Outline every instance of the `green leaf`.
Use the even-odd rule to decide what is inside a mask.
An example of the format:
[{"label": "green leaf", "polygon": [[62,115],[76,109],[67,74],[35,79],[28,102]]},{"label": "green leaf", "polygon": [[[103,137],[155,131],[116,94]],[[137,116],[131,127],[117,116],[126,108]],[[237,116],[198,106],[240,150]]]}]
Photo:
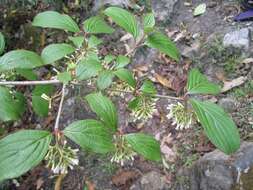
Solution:
[{"label": "green leaf", "polygon": [[235,152],[240,146],[240,137],[236,126],[231,118],[228,114],[224,112],[224,110],[215,104],[210,102],[201,102],[194,99],[190,99],[191,104],[197,116],[197,117],[201,124],[204,128],[205,133],[212,143],[218,148],[222,151],[227,154],[231,154]]},{"label": "green leaf", "polygon": [[140,89],[144,94],[156,94],[157,92],[157,91],[152,81],[149,80],[145,80],[143,84]]},{"label": "green leaf", "polygon": [[124,135],[127,141],[130,145],[137,153],[141,154],[144,158],[154,161],[160,161],[161,159],[161,155],[159,142],[156,140],[151,136],[140,133],[135,133],[137,134],[130,134]]},{"label": "green leaf", "polygon": [[114,29],[107,24],[100,16],[95,16],[93,17],[92,17],[84,21],[83,25],[84,29],[87,33],[97,34],[101,33],[110,34],[114,32]]},{"label": "green leaf", "polygon": [[97,80],[97,85],[100,90],[103,90],[109,87],[110,86],[112,82],[114,77],[114,73],[113,72],[108,70],[105,70],[100,73],[99,74]]},{"label": "green leaf", "polygon": [[150,12],[152,13],[149,13],[145,14],[143,20],[144,30],[147,34],[148,33],[153,30],[153,29],[155,25],[155,18],[154,13]]},{"label": "green leaf", "polygon": [[134,88],[136,86],[136,82],[134,78],[132,73],[128,70],[123,68],[122,68],[120,69],[119,69],[115,71],[114,72],[115,75],[121,80],[126,82],[131,86]]},{"label": "green leaf", "polygon": [[93,48],[99,45],[103,42],[102,40],[93,35],[92,34],[88,40],[88,46],[89,48]]},{"label": "green leaf", "polygon": [[213,95],[220,93],[220,87],[217,85],[208,81],[208,80],[204,75],[200,73],[198,69],[192,69],[189,74],[188,78],[187,85],[188,94],[215,94]]},{"label": "green leaf", "polygon": [[94,93],[86,96],[85,98],[87,101],[93,112],[95,112],[100,118],[104,123],[107,128],[114,130],[112,131],[116,131],[118,122],[118,118],[116,109],[114,105],[109,98],[108,98],[104,96],[100,93]]},{"label": "green leaf", "polygon": [[71,37],[68,37],[71,42],[78,48],[79,48],[83,45],[84,39],[84,37],[82,36],[73,36],[75,37],[69,36]]},{"label": "green leaf", "polygon": [[36,74],[37,73],[32,72],[34,71],[30,69],[16,69],[16,72],[25,78],[29,80],[37,80],[38,78]]},{"label": "green leaf", "polygon": [[63,83],[66,84],[68,84],[72,79],[71,73],[66,71],[66,72],[59,73],[57,76],[57,79]]},{"label": "green leaf", "polygon": [[4,36],[0,31],[0,55],[4,52],[5,48],[5,41]]},{"label": "green leaf", "polygon": [[48,150],[51,140],[52,136],[49,132],[45,131],[35,130],[24,130],[11,134],[0,140],[0,148],[1,152],[0,157],[0,182],[7,179],[14,178],[18,177],[31,169],[36,166],[42,161],[46,154]]},{"label": "green leaf", "polygon": [[141,97],[136,97],[132,99],[128,104],[128,108],[132,110],[136,108],[138,105],[141,99]]},{"label": "green leaf", "polygon": [[19,93],[13,92],[9,92],[11,91],[7,88],[3,87],[0,86],[0,120],[4,121],[8,121],[17,120],[21,117],[25,110],[25,99],[23,95]]},{"label": "green leaf", "polygon": [[111,18],[114,22],[120,26],[128,32],[133,35],[134,38],[137,38],[139,34],[139,30],[137,21],[134,15],[133,15],[129,12],[121,8],[115,7],[108,7],[104,12],[106,16],[111,17]]},{"label": "green leaf", "polygon": [[41,55],[41,56],[43,60],[46,64],[51,64],[58,60],[63,58],[67,55],[73,53],[75,50],[75,48],[68,44],[62,43],[60,44],[51,44],[45,47],[42,52]]},{"label": "green leaf", "polygon": [[129,64],[130,63],[130,59],[128,57],[121,55],[119,55],[116,60],[115,70],[116,69],[118,69],[123,68]]},{"label": "green leaf", "polygon": [[44,117],[48,116],[49,108],[49,100],[47,100],[41,97],[43,93],[44,94],[48,96],[52,95],[54,88],[52,85],[37,85],[33,91],[32,94],[32,106],[36,114],[40,116],[40,117]]},{"label": "green leaf", "polygon": [[15,69],[30,69],[38,67],[45,65],[45,64],[39,55],[31,51],[23,50],[14,50],[5,54],[1,57],[0,58],[0,72],[3,71]]},{"label": "green leaf", "polygon": [[113,150],[114,149],[114,145],[112,142],[112,136],[109,132],[107,128],[104,127],[103,123],[100,122],[95,120],[89,120],[91,119],[87,120],[76,121],[69,125],[63,132],[65,136],[66,136],[78,144],[83,148],[87,148],[97,153],[107,153]]},{"label": "green leaf", "polygon": [[193,15],[195,16],[198,16],[204,14],[206,11],[206,5],[207,4],[203,3],[199,5],[194,9]]},{"label": "green leaf", "polygon": [[111,54],[109,54],[104,57],[104,61],[107,65],[108,64],[115,60],[115,56]]},{"label": "green leaf", "polygon": [[155,48],[169,56],[173,59],[177,61],[179,60],[179,56],[180,56],[179,52],[175,44],[165,35],[159,32],[153,32],[155,33],[151,33],[148,37],[146,43],[149,47],[154,48]]},{"label": "green leaf", "polygon": [[70,16],[53,11],[46,11],[36,15],[32,23],[33,26],[37,26],[45,28],[53,28],[66,30],[72,32],[79,32],[80,30],[77,24],[76,23]]},{"label": "green leaf", "polygon": [[90,79],[92,77],[96,76],[101,69],[102,71],[102,66],[100,62],[94,59],[82,59],[78,64],[76,68],[76,73],[78,80],[83,80]]}]

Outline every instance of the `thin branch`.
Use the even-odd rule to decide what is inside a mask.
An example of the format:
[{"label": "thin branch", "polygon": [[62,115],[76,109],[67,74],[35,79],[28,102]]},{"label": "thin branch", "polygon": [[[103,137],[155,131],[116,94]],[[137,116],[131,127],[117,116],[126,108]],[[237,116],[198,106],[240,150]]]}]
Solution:
[{"label": "thin branch", "polygon": [[57,115],[54,128],[54,131],[58,131],[60,118],[62,111],[63,104],[64,100],[65,94],[66,85],[64,84],[63,83],[61,94],[61,98],[59,106]]},{"label": "thin branch", "polygon": [[152,97],[163,98],[170,99],[183,101],[185,99],[181,97],[176,97],[164,95],[156,94],[151,96],[154,96]]},{"label": "thin branch", "polygon": [[[162,98],[175,100],[184,101],[184,98],[180,97],[169,96],[165,95],[155,94],[152,95],[152,94],[148,96],[150,96],[158,98]],[[106,89],[110,91],[125,93],[126,94],[131,94],[134,92],[122,90],[112,89]]]},{"label": "thin branch", "polygon": [[54,79],[56,80],[52,80],[36,81],[0,81],[0,86],[7,85],[23,86],[32,85],[39,85],[54,84],[60,84],[63,82],[59,82],[61,81]]}]

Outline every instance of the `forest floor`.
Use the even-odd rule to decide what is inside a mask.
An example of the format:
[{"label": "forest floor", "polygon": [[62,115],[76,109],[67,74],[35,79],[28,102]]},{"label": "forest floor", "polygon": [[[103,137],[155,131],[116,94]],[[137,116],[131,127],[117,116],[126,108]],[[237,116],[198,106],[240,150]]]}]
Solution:
[{"label": "forest floor", "polygon": [[[213,81],[222,85],[235,85],[235,87],[227,90],[223,93],[210,99],[224,107],[232,116],[239,129],[242,140],[253,141],[253,49],[251,43],[251,35],[248,35],[249,46],[225,48],[223,42],[224,36],[228,33],[243,29],[253,30],[253,21],[241,22],[234,22],[233,18],[241,11],[238,1],[220,1],[205,0],[208,9],[202,16],[194,17],[192,13],[193,9],[202,2],[201,0],[185,1],[181,0],[175,7],[171,19],[164,22],[159,22],[160,27],[173,39],[179,48],[183,57],[181,63],[176,63],[156,51],[143,48],[136,52],[133,62],[130,66],[138,77],[148,77],[156,84],[159,94],[181,95],[186,83],[187,73],[190,67],[197,67]],[[203,155],[214,150],[214,146],[210,143],[203,132],[201,126],[195,125],[188,129],[178,131],[166,117],[168,113],[167,106],[172,103],[166,99],[158,99],[157,104],[157,110],[152,119],[144,122],[140,121],[135,122],[126,108],[127,100],[120,99],[118,104],[120,127],[129,132],[140,131],[154,135],[161,143],[161,148],[165,158],[164,162],[160,164],[150,162],[138,157],[133,164],[127,164],[122,167],[111,163],[108,157],[85,152],[80,153],[80,165],[69,172],[63,181],[62,190],[85,190],[85,186],[90,190],[96,189],[101,190],[175,189],[182,179],[177,175],[179,171],[189,168]],[[44,46],[51,42],[62,42],[66,38],[65,34],[49,30],[34,29],[31,25],[31,21],[38,12],[51,9],[56,9],[55,5],[40,3],[35,5],[14,6],[0,5],[0,29],[5,35],[7,39],[7,50],[22,49],[34,50],[40,52]],[[16,180],[9,180],[0,185],[0,190],[52,190],[55,182],[55,176],[42,164]],[[84,86],[77,89],[69,87],[68,94],[63,109],[63,115],[61,121],[62,127],[75,120],[88,118],[93,115],[81,98],[90,91]],[[29,109],[22,120],[15,123],[1,124],[0,136],[12,131],[22,128],[43,128],[50,129],[53,125],[58,102],[54,102],[55,106],[47,118],[38,118]],[[70,3],[56,8],[61,11],[69,14],[80,23],[93,13],[91,9],[92,3],[77,7]],[[117,53],[124,50],[124,44],[118,44],[118,39],[123,35],[120,31],[111,37],[103,37],[105,42],[111,42],[109,47],[101,47],[101,52],[112,51]],[[50,77],[50,67],[40,71],[42,78]],[[18,90],[29,92],[23,86]],[[240,85],[236,84],[239,79]]]}]

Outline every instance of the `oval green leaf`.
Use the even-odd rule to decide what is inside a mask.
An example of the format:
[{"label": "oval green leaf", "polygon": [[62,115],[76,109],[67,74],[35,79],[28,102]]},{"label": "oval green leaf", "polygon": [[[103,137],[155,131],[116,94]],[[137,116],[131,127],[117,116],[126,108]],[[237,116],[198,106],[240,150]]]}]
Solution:
[{"label": "oval green leaf", "polygon": [[164,53],[173,59],[177,61],[179,60],[179,56],[180,56],[179,52],[175,44],[165,35],[159,32],[154,32],[149,35],[146,42],[146,45],[152,48],[156,48],[157,49],[163,53]]},{"label": "oval green leaf", "polygon": [[80,48],[82,46],[85,39],[83,36],[72,36],[68,37],[71,42],[78,48]]},{"label": "oval green leaf", "polygon": [[92,17],[84,21],[83,25],[84,29],[87,33],[96,34],[102,33],[109,34],[113,33],[114,31],[114,29],[107,24],[100,16],[96,16]]},{"label": "oval green leaf", "polygon": [[89,59],[82,59],[78,64],[76,68],[76,75],[78,79],[79,80],[83,80],[90,79],[92,77],[96,76],[101,69],[102,71],[102,66],[100,62],[98,60],[91,58]]},{"label": "oval green leaf", "polygon": [[104,96],[100,93],[94,93],[87,95],[85,98],[87,101],[92,110],[93,111],[97,114],[104,123],[106,127],[113,130],[114,131],[116,131],[118,122],[118,118],[116,108],[115,106],[110,99]]},{"label": "oval green leaf", "polygon": [[76,121],[71,124],[66,128],[65,128],[63,132],[65,136],[66,136],[73,141],[79,145],[83,148],[87,148],[92,151],[98,153],[107,153],[113,150],[114,149],[114,145],[112,142],[112,135],[107,131],[109,130],[102,125],[104,124],[100,122],[95,120],[89,120],[91,119],[87,120]]},{"label": "oval green leaf", "polygon": [[100,90],[103,90],[109,87],[112,83],[114,77],[114,73],[113,72],[108,70],[103,70],[105,71],[100,72],[97,79],[97,85]]},{"label": "oval green leaf", "polygon": [[17,120],[21,117],[25,110],[25,100],[24,96],[20,93],[12,92],[7,88],[3,87],[0,86],[0,120],[4,121],[8,121]]},{"label": "oval green leaf", "polygon": [[205,133],[210,140],[216,147],[222,151],[227,154],[231,154],[235,152],[240,146],[240,138],[239,133],[236,126],[231,118],[228,114],[224,112],[224,110],[215,104],[210,102],[201,102],[197,100],[193,99],[190,100],[190,101],[193,108],[201,124],[204,128]]},{"label": "oval green leaf", "polygon": [[32,94],[32,105],[33,109],[37,115],[41,116],[39,117],[44,117],[48,116],[49,108],[49,100],[47,100],[41,97],[42,95],[43,94],[44,94],[50,97],[50,95],[52,95],[54,88],[54,86],[52,85],[37,85],[33,91]]},{"label": "oval green leaf", "polygon": [[121,80],[125,82],[127,82],[127,85],[128,83],[131,87],[135,87],[136,86],[136,82],[134,78],[132,73],[129,70],[122,68],[120,69],[119,69],[115,71],[114,72],[115,75]]},{"label": "oval green leaf", "polygon": [[120,55],[116,58],[116,62],[115,69],[125,68],[123,67],[127,66],[130,62],[130,59],[128,57],[121,55]]},{"label": "oval green leaf", "polygon": [[127,141],[130,145],[137,153],[141,154],[144,158],[154,161],[160,161],[161,159],[161,155],[160,146],[159,142],[152,137],[153,136],[143,134],[141,133],[138,133],[134,134],[130,134],[124,135]]},{"label": "oval green leaf", "polygon": [[140,89],[144,94],[149,94],[147,95],[152,94],[150,95],[155,94],[157,93],[156,87],[155,89],[155,86],[152,81],[148,80],[145,80],[143,84]]},{"label": "oval green leaf", "polygon": [[41,56],[45,64],[51,64],[58,60],[62,59],[63,58],[67,55],[73,53],[75,50],[75,48],[68,44],[62,43],[60,44],[51,44],[44,48],[41,54]]},{"label": "oval green leaf", "polygon": [[55,11],[46,11],[36,15],[32,23],[33,26],[37,26],[45,28],[53,28],[65,30],[72,32],[79,32],[80,30],[78,26],[74,20],[69,16],[64,14],[61,14]]},{"label": "oval green leaf", "polygon": [[144,30],[147,34],[148,33],[154,28],[155,24],[155,18],[154,13],[150,12],[152,13],[149,13],[145,14],[143,20]]},{"label": "oval green leaf", "polygon": [[1,57],[0,58],[0,72],[3,71],[15,69],[30,69],[38,67],[45,65],[45,64],[39,55],[31,51],[25,50],[14,50],[5,54]]},{"label": "oval green leaf", "polygon": [[188,94],[211,94],[215,95],[219,93],[220,93],[220,87],[217,85],[208,81],[208,80],[204,75],[200,73],[198,69],[192,69],[189,74],[188,78],[187,85]]},{"label": "oval green leaf", "polygon": [[117,7],[109,7],[104,11],[105,15],[106,15],[111,18],[114,22],[120,26],[128,32],[133,35],[134,38],[137,38],[139,34],[139,30],[137,21],[134,15],[133,15],[129,12],[121,8]]},{"label": "oval green leaf", "polygon": [[14,178],[18,177],[39,164],[43,159],[48,150],[49,145],[51,141],[52,136],[49,132],[45,131],[33,130],[23,130],[18,132],[11,134],[0,140],[0,148],[1,152],[0,157],[0,181],[7,179]]}]

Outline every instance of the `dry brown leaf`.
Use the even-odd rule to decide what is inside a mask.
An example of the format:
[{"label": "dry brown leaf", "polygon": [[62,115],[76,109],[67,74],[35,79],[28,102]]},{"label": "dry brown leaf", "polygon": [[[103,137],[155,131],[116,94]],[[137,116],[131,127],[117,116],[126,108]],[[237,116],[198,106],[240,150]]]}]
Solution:
[{"label": "dry brown leaf", "polygon": [[245,77],[241,76],[241,77],[234,79],[230,81],[225,81],[223,87],[221,91],[223,93],[228,91],[235,87],[237,87],[243,84],[247,81],[247,77]]},{"label": "dry brown leaf", "polygon": [[112,178],[112,183],[116,186],[120,186],[125,185],[129,182],[137,178],[140,175],[135,171],[131,170],[125,171],[126,170],[122,170],[118,172],[117,171],[116,176],[115,174]]},{"label": "dry brown leaf", "polygon": [[86,180],[85,183],[86,185],[88,190],[95,190],[95,184],[90,181]]},{"label": "dry brown leaf", "polygon": [[44,180],[42,178],[38,178],[36,182],[36,190],[39,190],[42,186],[44,184]]},{"label": "dry brown leaf", "polygon": [[222,81],[222,82],[226,81],[225,72],[223,71],[216,71],[215,74],[218,80]]},{"label": "dry brown leaf", "polygon": [[160,75],[155,73],[154,75],[157,82],[161,83],[163,86],[170,88],[172,88],[172,86],[171,81],[168,80],[164,77]]},{"label": "dry brown leaf", "polygon": [[166,161],[173,162],[176,160],[177,156],[174,150],[173,149],[173,137],[171,135],[171,133],[169,134],[162,139],[160,149],[161,147],[161,152],[164,154]]}]

